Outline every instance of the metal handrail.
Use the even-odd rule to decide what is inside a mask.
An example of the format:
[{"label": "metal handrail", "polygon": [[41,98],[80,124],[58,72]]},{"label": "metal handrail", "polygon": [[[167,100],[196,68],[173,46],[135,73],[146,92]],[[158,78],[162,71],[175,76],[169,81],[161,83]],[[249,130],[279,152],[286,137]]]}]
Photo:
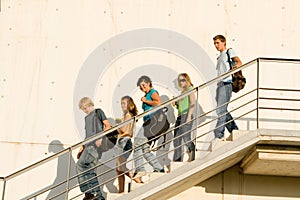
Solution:
[{"label": "metal handrail", "polygon": [[[232,112],[241,108],[253,102],[257,102],[256,108],[246,112],[237,117],[232,120],[238,119],[254,111],[257,111],[257,117],[256,119],[258,124],[258,109],[271,109],[275,110],[280,108],[268,107],[264,107],[259,105],[259,100],[272,100],[295,101],[299,101],[298,99],[284,98],[277,98],[259,97],[259,90],[268,90],[287,91],[300,92],[300,90],[294,89],[288,89],[268,88],[260,87],[258,78],[259,72],[259,62],[274,62],[295,63],[299,63],[300,59],[291,59],[269,58],[261,57],[250,61],[238,68],[230,71],[203,84],[200,85],[187,92],[165,102],[158,106],[157,106],[150,110],[140,114],[131,119],[121,123],[115,126],[110,129],[97,134],[85,140],[67,148],[61,151],[24,168],[4,177],[0,177],[0,181],[4,181],[3,192],[3,198],[4,200],[5,189],[7,181],[27,172],[62,155],[69,154],[69,162],[68,173],[70,173],[70,162],[72,155],[71,156],[72,151],[83,145],[105,136],[111,132],[131,122],[136,121],[144,116],[156,111],[184,97],[197,92],[197,102],[198,100],[198,92],[203,89],[210,85],[214,84],[218,82],[224,78],[233,74],[238,71],[245,69],[251,66],[256,63],[257,65],[257,87],[254,89],[236,98],[227,103],[231,103],[253,92],[257,91],[257,97],[237,107],[230,112]],[[68,176],[68,180],[63,181],[59,183],[28,197],[32,198],[44,193],[50,190],[49,188],[53,188],[63,184],[67,183],[66,190],[55,196],[63,195],[65,192],[68,196],[68,192],[79,185],[69,187],[69,181],[77,177],[78,174],[72,177]],[[193,119],[193,121],[197,122],[197,120],[213,112],[219,108],[215,108],[198,116]],[[208,122],[195,126],[192,131],[196,130],[218,119],[219,118],[215,118]],[[191,141],[194,141],[199,138],[213,131],[211,130],[206,132],[195,138],[191,138]],[[163,156],[175,150],[175,148],[162,154],[159,156]],[[176,127],[171,127],[165,134],[173,131]],[[98,177],[109,171],[116,169],[112,168],[98,175]],[[180,148],[190,141],[181,143],[183,144],[176,148]],[[284,108],[287,110],[300,111],[300,109],[292,109]],[[172,142],[172,138],[171,140],[166,141],[166,144]],[[134,158],[126,160],[130,162],[134,160]],[[112,158],[105,162],[108,162],[116,158]],[[112,180],[117,177],[112,177],[111,180],[107,180],[107,182]],[[100,164],[94,167],[99,167]],[[130,171],[134,170],[134,168],[129,170]],[[104,182],[99,185],[105,184]]]},{"label": "metal handrail", "polygon": [[[5,179],[8,180],[24,173],[32,169],[58,157],[69,151],[69,149],[73,150],[81,146],[100,138],[121,127],[131,122],[134,119],[131,119],[118,125],[110,129],[94,135],[85,140],[71,146],[59,152],[28,166],[13,173],[9,175],[5,176]],[[228,76],[233,74],[238,71],[243,69],[254,63],[258,59],[255,59],[243,65],[239,68],[226,73],[207,82],[198,86],[187,92],[165,102],[160,105],[157,106],[152,109],[139,114],[135,117],[135,119],[140,118],[151,113],[156,111],[162,108],[171,103],[191,94],[192,94],[197,90],[205,88],[208,85],[210,85]],[[259,58],[262,59],[266,59],[264,58]],[[1,177],[2,178],[4,179],[4,177]]]}]

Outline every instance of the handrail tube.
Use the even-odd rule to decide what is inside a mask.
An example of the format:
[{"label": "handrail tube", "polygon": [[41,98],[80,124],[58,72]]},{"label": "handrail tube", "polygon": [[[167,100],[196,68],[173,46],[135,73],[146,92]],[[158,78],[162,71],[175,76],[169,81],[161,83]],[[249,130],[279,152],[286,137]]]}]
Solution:
[{"label": "handrail tube", "polygon": [[292,111],[300,111],[300,109],[285,108],[281,108],[269,107],[259,107],[259,109],[272,110],[279,110],[283,111],[281,110]]},{"label": "handrail tube", "polygon": [[[210,121],[203,124],[200,124],[188,131],[185,132],[191,132],[200,128],[203,126],[204,126],[219,118],[219,116]],[[249,104],[257,100],[255,99],[252,100],[244,104],[243,105],[236,108],[231,111],[224,114],[225,115],[241,108],[241,107],[245,107],[244,106]],[[156,148],[163,146],[163,145],[168,143],[177,138],[182,137],[182,135],[179,136],[175,137],[174,137],[170,140],[167,141],[163,144],[157,146]],[[217,127],[214,129],[212,130],[215,130],[217,128],[219,128]],[[210,133],[212,131],[211,129]],[[201,138],[203,136],[202,134]],[[225,124],[227,124],[226,122]],[[218,126],[220,127],[222,126]],[[198,138],[197,136],[196,138]],[[256,108],[255,109],[256,111]]]},{"label": "handrail tube", "polygon": [[273,61],[274,62],[280,62],[295,63],[295,62],[299,64],[300,60],[300,59],[296,59],[282,58],[277,58],[259,57],[258,59],[262,61],[269,62]]},{"label": "handrail tube", "polygon": [[[195,139],[188,140],[190,141],[185,142],[179,146],[170,151],[164,153],[157,157],[157,158],[161,157],[170,152],[174,151],[176,148],[180,148],[189,142],[194,140]],[[112,177],[112,178],[107,180],[104,182],[100,184],[100,186],[105,184],[106,183],[115,179],[116,177]],[[55,198],[70,190],[66,190],[62,192],[50,198]],[[204,125],[200,125],[190,130],[186,132],[188,132],[193,131],[199,128]],[[256,100],[256,99],[253,100],[248,102],[238,108],[236,109],[238,109]],[[97,176],[97,177],[101,176],[101,175],[106,173],[107,172],[112,170],[110,169],[98,175]],[[257,109],[253,109],[253,110],[246,113],[247,114],[241,115],[243,116],[248,114],[252,112]],[[202,134],[201,136],[195,137],[197,138],[201,137],[208,133],[212,131],[212,130],[208,132],[204,134]],[[126,172],[129,172],[133,170],[134,169],[131,169],[127,171],[122,173],[121,176],[122,174],[126,174]],[[72,198],[73,199],[78,197],[82,195],[80,194]],[[77,186],[77,185],[68,189],[72,189],[79,186]],[[235,120],[241,117],[241,116],[233,119],[234,120]],[[134,159],[134,158],[128,161],[129,162],[134,160]],[[99,167],[99,166],[103,164],[99,164],[99,165],[94,168]],[[146,162],[141,165],[147,164],[147,162]],[[38,196],[36,193],[34,197]],[[178,136],[176,137],[180,137],[182,136]],[[88,182],[89,180],[85,181]],[[93,188],[89,189],[92,190]],[[118,175],[117,177],[119,176],[121,175]],[[227,122],[228,123],[231,121]],[[229,111],[228,113],[230,113]],[[125,151],[124,153],[126,153]],[[92,177],[91,179],[93,179]]]},{"label": "handrail tube", "polygon": [[283,101],[300,101],[300,99],[296,99],[286,98],[277,98],[265,97],[261,97],[258,99],[264,100],[268,100]]},{"label": "handrail tube", "polygon": [[[233,119],[234,120],[241,118],[241,117],[246,115],[256,110],[256,109],[257,108],[253,109],[250,111],[240,116]],[[232,111],[236,110],[258,99],[254,99],[244,104],[233,110]],[[200,125],[198,126],[192,130],[190,131],[192,131],[199,128],[200,127],[204,125]],[[185,143],[181,145],[178,147],[178,148],[184,145],[185,145]],[[199,137],[201,137],[206,134],[203,134]],[[206,133],[208,133],[212,131],[212,130],[208,132]],[[169,151],[170,152],[165,152],[167,153],[171,152]],[[101,185],[104,184],[103,182]],[[163,155],[162,153],[161,157]],[[113,177],[112,180],[114,179]],[[172,149],[171,151],[173,151]],[[130,169],[129,171],[131,171]]]},{"label": "handrail tube", "polygon": [[[143,113],[136,116],[136,118],[140,118],[146,115],[156,111],[168,105],[172,102],[180,99],[191,94],[197,90],[201,89],[205,87],[234,73],[247,67],[256,61],[256,59],[255,59],[251,61],[234,70],[232,70],[201,85],[197,87],[196,87],[191,90],[163,103],[160,105],[156,106],[149,110],[144,112]],[[47,161],[49,160],[49,161],[68,151],[70,150],[66,149],[65,149],[42,160],[37,162],[7,176],[8,180],[9,179],[13,178],[27,171],[43,164]],[[102,137],[118,128],[123,126],[130,122],[130,121],[134,119],[129,119],[129,120],[111,128],[105,131],[101,132],[101,134],[98,133],[90,137],[83,141],[69,147],[72,150],[77,148],[85,144],[93,141],[101,137]]]},{"label": "handrail tube", "polygon": [[300,90],[298,89],[291,89],[277,88],[268,88],[260,87],[259,90],[268,90],[277,91],[281,91],[296,92],[300,92]]},{"label": "handrail tube", "polygon": [[67,148],[56,153],[35,163],[28,166],[9,175],[5,177],[5,178],[9,180],[28,171],[49,161],[59,157],[59,156],[63,155],[71,150],[75,149],[85,144],[93,141],[102,137],[103,137],[108,134],[120,127],[124,124],[130,123],[133,119],[130,119],[125,122],[124,122],[117,126],[115,126],[107,130],[96,134],[90,137],[85,140]]},{"label": "handrail tube", "polygon": [[[255,91],[257,89],[254,89],[250,91],[239,97],[234,99],[229,102],[223,104],[218,107],[217,108],[202,114],[199,116],[198,116],[191,121],[195,121],[200,118],[201,118],[210,113],[225,105],[226,105],[239,99]],[[246,103],[245,103],[242,105],[231,111],[231,112],[234,111],[240,108],[253,102],[257,100],[256,98],[252,100]],[[186,124],[182,124],[177,127],[172,128],[172,130],[169,129],[169,130],[164,133],[165,134],[166,134],[174,130],[175,129],[180,128],[180,127],[185,125]],[[213,121],[220,118],[221,117],[218,117],[204,124],[205,125],[212,122]],[[162,136],[156,136],[156,137],[151,140],[154,140],[158,138]],[[225,115],[230,112],[228,112],[222,115],[221,116]],[[167,142],[164,143],[167,144]],[[199,128],[202,126],[198,127]],[[180,137],[179,135],[178,137]]]}]

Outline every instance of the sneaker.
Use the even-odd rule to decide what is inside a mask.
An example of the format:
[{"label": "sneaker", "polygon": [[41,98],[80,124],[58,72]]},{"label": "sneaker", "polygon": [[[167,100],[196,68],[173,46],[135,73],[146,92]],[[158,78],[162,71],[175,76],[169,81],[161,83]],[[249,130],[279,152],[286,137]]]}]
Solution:
[{"label": "sneaker", "polygon": [[189,156],[188,161],[189,162],[191,162],[195,160],[195,151],[190,151],[192,152],[188,152],[188,158]]},{"label": "sneaker", "polygon": [[165,172],[164,169],[160,169],[160,170],[155,169],[153,172],[157,172],[164,173]]},{"label": "sneaker", "polygon": [[146,175],[147,174],[146,171],[140,171],[136,173],[135,172],[132,178],[135,179],[135,178],[139,178]]},{"label": "sneaker", "polygon": [[103,196],[99,197],[100,196],[96,196],[90,200],[105,200],[105,198]]}]

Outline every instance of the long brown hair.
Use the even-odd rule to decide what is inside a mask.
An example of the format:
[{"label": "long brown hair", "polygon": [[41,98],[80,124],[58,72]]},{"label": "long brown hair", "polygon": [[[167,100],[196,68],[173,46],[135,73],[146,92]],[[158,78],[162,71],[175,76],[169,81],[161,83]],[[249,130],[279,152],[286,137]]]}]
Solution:
[{"label": "long brown hair", "polygon": [[126,98],[127,102],[127,108],[131,116],[136,116],[138,114],[138,110],[133,100],[130,96],[124,96],[120,99],[123,100],[125,100]]}]

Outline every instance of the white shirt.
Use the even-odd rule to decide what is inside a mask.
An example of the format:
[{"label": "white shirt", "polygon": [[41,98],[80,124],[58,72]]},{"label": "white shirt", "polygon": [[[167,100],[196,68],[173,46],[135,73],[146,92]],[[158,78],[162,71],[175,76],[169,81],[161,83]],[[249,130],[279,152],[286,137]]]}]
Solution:
[{"label": "white shirt", "polygon": [[[230,66],[228,60],[227,53],[226,55],[227,49],[223,50],[225,51],[222,51],[217,59],[217,63],[216,67],[218,76],[219,76],[229,71],[230,70]],[[231,60],[234,57],[236,57],[236,54],[234,50],[233,49],[229,49],[229,55]],[[232,82],[232,75],[226,77],[221,81],[226,82]],[[232,67],[233,66],[236,64],[232,63]]]}]

